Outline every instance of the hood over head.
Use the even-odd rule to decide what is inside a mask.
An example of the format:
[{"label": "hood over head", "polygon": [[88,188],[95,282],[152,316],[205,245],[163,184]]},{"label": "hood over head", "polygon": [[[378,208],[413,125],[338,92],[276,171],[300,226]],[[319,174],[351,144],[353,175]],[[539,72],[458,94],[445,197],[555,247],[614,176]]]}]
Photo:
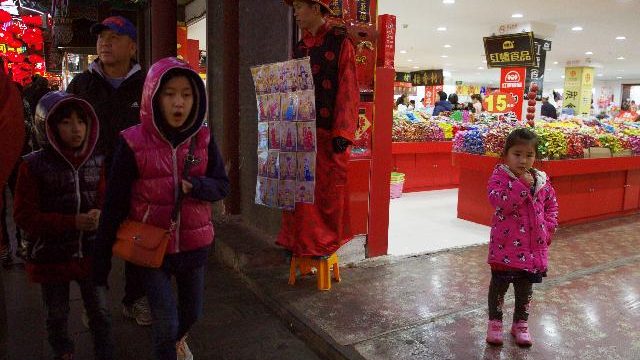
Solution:
[{"label": "hood over head", "polygon": [[[145,130],[154,134],[176,146],[193,136],[202,126],[205,121],[207,112],[207,102],[206,91],[204,83],[198,74],[190,68],[188,64],[174,57],[168,57],[160,60],[151,66],[147,74],[143,91],[140,117],[142,126]],[[160,110],[157,99],[159,95],[161,86],[175,73],[186,76],[189,80],[193,88],[193,92],[194,100],[192,109],[184,125],[178,129],[173,128],[168,125]]]},{"label": "hood over head", "polygon": [[59,91],[46,93],[38,103],[35,111],[34,122],[37,140],[42,147],[50,146],[64,157],[66,157],[63,144],[58,143],[52,115],[65,106],[74,104],[81,108],[85,114],[87,123],[87,130],[85,139],[81,149],[77,153],[76,155],[83,158],[83,161],[93,153],[99,136],[99,121],[92,106],[86,101],[74,95]]}]

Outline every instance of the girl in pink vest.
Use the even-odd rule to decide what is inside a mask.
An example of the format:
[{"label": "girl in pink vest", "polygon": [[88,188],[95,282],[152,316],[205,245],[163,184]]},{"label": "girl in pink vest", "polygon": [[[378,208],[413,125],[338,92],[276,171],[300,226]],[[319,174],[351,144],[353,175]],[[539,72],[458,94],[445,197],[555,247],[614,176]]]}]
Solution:
[{"label": "girl in pink vest", "polygon": [[488,261],[491,267],[492,275],[488,296],[489,318],[486,342],[500,346],[503,341],[502,308],[505,295],[510,283],[514,284],[515,307],[511,332],[519,346],[531,346],[532,342],[527,323],[532,293],[532,284],[541,282],[547,271],[547,255],[552,236],[557,226],[558,207],[554,189],[545,173],[532,167],[537,153],[538,137],[528,129],[521,128],[515,130],[507,137],[503,154],[504,164],[497,165],[488,183],[489,200],[495,210],[492,222]]},{"label": "girl in pink vest", "polygon": [[[172,212],[181,191],[184,197],[175,226],[172,230],[163,263],[159,269],[140,267],[139,271],[143,279],[152,315],[154,358],[159,360],[194,359],[184,338],[192,326],[202,315],[205,276],[208,251],[214,238],[210,203],[224,198],[229,191],[229,182],[224,167],[224,162],[206,124],[207,98],[204,84],[198,75],[185,63],[175,58],[164,58],[150,68],[145,81],[140,114],[141,123],[123,131],[115,151],[96,246],[93,278],[98,285],[106,285],[111,265],[111,249],[119,226],[126,219],[146,223],[170,230]],[[184,174],[185,160],[191,150],[193,155],[189,157],[191,165],[188,174]],[[178,292],[176,298],[172,285],[172,277],[176,281]]]}]

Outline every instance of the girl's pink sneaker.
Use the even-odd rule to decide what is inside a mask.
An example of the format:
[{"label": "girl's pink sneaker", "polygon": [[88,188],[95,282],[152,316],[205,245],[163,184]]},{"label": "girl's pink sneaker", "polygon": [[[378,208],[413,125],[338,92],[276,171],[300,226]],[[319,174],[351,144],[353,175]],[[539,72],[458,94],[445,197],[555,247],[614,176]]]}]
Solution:
[{"label": "girl's pink sneaker", "polygon": [[503,325],[501,320],[490,320],[488,324],[486,341],[490,344],[497,345],[503,345]]},{"label": "girl's pink sneaker", "polygon": [[530,334],[528,330],[528,325],[527,321],[521,320],[512,324],[511,333],[515,337],[516,345],[527,347],[532,346],[532,339]]}]

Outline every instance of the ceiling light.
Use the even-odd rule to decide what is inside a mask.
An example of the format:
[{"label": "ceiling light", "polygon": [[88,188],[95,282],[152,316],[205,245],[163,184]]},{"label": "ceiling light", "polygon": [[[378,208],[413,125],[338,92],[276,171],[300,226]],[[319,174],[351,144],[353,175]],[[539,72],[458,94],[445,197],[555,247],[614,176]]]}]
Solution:
[{"label": "ceiling light", "polygon": [[443,2],[442,0],[443,4],[454,4],[455,2],[455,0],[443,0]]},{"label": "ceiling light", "polygon": [[413,62],[413,60],[411,59],[406,60],[409,62]]},{"label": "ceiling light", "polygon": [[442,32],[447,30],[447,28],[445,27],[439,27],[435,30],[440,31]]},{"label": "ceiling light", "polygon": [[406,54],[408,52],[405,50],[400,50],[401,55],[402,54]]},{"label": "ceiling light", "polygon": [[562,75],[561,78],[564,79],[565,77],[566,76]]},{"label": "ceiling light", "polygon": [[451,48],[451,45],[449,44],[445,44],[444,47],[447,48]]},{"label": "ceiling light", "polygon": [[515,18],[523,18],[523,14],[519,13],[515,13],[510,17]]},{"label": "ceiling light", "polygon": [[574,28],[573,26],[571,30],[574,31],[581,31],[584,29],[580,26],[575,26]]},{"label": "ceiling light", "polygon": [[593,52],[592,51],[589,51],[585,52],[585,55],[593,55]]},{"label": "ceiling light", "polygon": [[480,70],[484,70],[484,67],[479,67],[476,69]]},{"label": "ceiling light", "polygon": [[441,55],[442,58],[448,58],[448,55]]},{"label": "ceiling light", "polygon": [[556,65],[558,64],[558,61],[554,61],[553,64]]},{"label": "ceiling light", "polygon": [[618,36],[617,35],[616,40],[626,40],[626,37],[624,36]]},{"label": "ceiling light", "polygon": [[622,56],[621,56],[616,59],[618,60],[622,60],[626,59]]},{"label": "ceiling light", "polygon": [[604,75],[602,74],[597,74],[598,77],[602,77]]},{"label": "ceiling light", "polygon": [[619,79],[622,79],[622,76],[618,76],[615,78]]},{"label": "ceiling light", "polygon": [[413,69],[417,69],[420,67],[417,66],[413,66]]}]

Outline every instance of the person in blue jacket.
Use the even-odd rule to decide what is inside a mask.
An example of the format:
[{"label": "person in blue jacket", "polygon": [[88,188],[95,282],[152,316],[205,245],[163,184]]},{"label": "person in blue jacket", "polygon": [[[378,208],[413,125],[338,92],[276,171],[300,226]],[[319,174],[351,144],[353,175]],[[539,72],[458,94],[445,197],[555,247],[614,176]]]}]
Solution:
[{"label": "person in blue jacket", "polygon": [[438,92],[440,100],[436,102],[435,107],[433,112],[433,116],[438,116],[441,112],[450,111],[451,111],[453,107],[451,103],[447,100],[447,94],[443,91]]}]

